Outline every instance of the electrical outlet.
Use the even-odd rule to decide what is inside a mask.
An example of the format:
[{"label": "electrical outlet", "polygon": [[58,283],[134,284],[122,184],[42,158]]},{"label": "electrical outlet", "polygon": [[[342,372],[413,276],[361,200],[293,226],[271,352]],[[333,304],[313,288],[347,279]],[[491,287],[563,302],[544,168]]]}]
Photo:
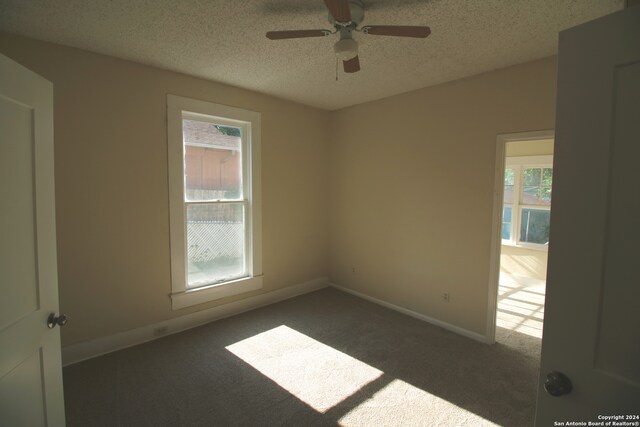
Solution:
[{"label": "electrical outlet", "polygon": [[169,330],[168,326],[164,326],[156,328],[153,331],[153,336],[158,337],[158,336],[162,336],[167,334]]},{"label": "electrical outlet", "polygon": [[445,303],[449,303],[450,301],[450,294],[448,292],[444,292],[446,293],[443,293],[443,300]]}]

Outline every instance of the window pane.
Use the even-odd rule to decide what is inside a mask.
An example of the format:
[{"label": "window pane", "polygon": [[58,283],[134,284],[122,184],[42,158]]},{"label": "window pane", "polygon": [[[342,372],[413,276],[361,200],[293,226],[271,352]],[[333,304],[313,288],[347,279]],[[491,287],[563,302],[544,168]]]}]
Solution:
[{"label": "window pane", "polygon": [[503,203],[513,203],[514,199],[513,195],[515,178],[515,173],[514,169],[510,168],[505,168],[504,185],[504,192]]},{"label": "window pane", "polygon": [[544,186],[551,187],[552,185],[552,181],[553,169],[551,168],[544,168],[543,171],[543,178],[542,185]]},{"label": "window pane", "polygon": [[243,203],[233,204],[209,204],[187,205],[187,250],[188,272],[188,287],[195,287],[246,276],[245,258],[244,254],[245,246],[244,207]]},{"label": "window pane", "polygon": [[506,185],[514,185],[515,179],[515,172],[513,168],[506,168],[505,170],[504,183]]},{"label": "window pane", "polygon": [[511,238],[512,207],[508,206],[503,206],[503,212],[502,235],[502,239],[506,240],[510,240]]},{"label": "window pane", "polygon": [[502,239],[505,240],[510,240],[511,238],[511,224],[509,223],[503,223],[502,226]]},{"label": "window pane", "polygon": [[540,185],[541,181],[541,168],[525,168],[523,172],[523,184],[526,186],[531,185],[536,186]]},{"label": "window pane", "polygon": [[503,202],[505,203],[509,203],[510,204],[514,202],[514,185],[508,186],[505,185],[504,192]]},{"label": "window pane", "polygon": [[522,204],[527,205],[533,205],[550,206],[551,202],[552,174],[552,168],[525,168],[523,172]]},{"label": "window pane", "polygon": [[549,238],[550,210],[523,208],[521,212],[520,242],[524,242],[542,244],[548,244]]},{"label": "window pane", "polygon": [[185,156],[184,160],[185,172],[185,200],[190,201],[213,200],[235,200],[242,199],[241,128],[223,126],[197,120],[183,119],[183,139],[185,147]]},{"label": "window pane", "polygon": [[506,207],[503,207],[503,221],[506,222],[510,223],[511,222],[512,212],[512,207],[508,206],[504,206]]}]

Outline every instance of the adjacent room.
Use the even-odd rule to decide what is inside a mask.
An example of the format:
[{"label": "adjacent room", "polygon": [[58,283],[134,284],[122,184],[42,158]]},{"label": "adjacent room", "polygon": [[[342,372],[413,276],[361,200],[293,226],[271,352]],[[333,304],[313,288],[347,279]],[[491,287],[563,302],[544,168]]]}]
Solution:
[{"label": "adjacent room", "polygon": [[505,147],[504,172],[504,194],[502,204],[501,242],[499,288],[497,319],[497,327],[505,331],[508,337],[513,336],[508,330],[542,339],[544,312],[544,301],[546,285],[548,248],[549,244],[553,173],[553,140],[551,132],[546,132],[533,139],[526,133],[518,134],[520,140],[506,141]]},{"label": "adjacent room", "polygon": [[[563,56],[558,50],[558,33],[596,19],[636,9],[623,0],[451,1],[408,0],[92,1],[0,0],[2,183],[2,272],[0,410],[17,426],[218,426],[304,425],[385,426],[534,425],[541,392],[570,394],[571,382],[554,370],[552,389],[540,355],[559,340],[553,332],[544,344],[545,294],[561,299],[546,277],[560,278],[566,269],[548,259],[556,235],[562,249],[570,193],[568,176],[576,176],[556,120],[560,85],[571,79],[562,74]],[[599,368],[627,378],[625,396],[638,397],[640,373],[616,355],[639,353],[605,331],[623,331],[632,343],[640,327],[603,306],[601,337],[613,350],[599,353]],[[612,200],[596,183],[592,201]],[[621,291],[613,295],[631,306],[636,299]],[[577,382],[570,364],[556,365]],[[558,231],[549,227],[558,203]],[[21,101],[20,90],[40,101]],[[31,350],[20,350],[33,335]]]}]

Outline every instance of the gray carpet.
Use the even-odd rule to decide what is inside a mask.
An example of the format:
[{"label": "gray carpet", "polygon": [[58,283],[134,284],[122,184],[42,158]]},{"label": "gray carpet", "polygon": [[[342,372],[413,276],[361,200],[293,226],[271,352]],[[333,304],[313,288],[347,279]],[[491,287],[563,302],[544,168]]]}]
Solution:
[{"label": "gray carpet", "polygon": [[499,328],[497,345],[488,346],[392,311],[331,288],[327,288],[161,339],[66,367],[64,371],[65,402],[68,426],[303,426],[346,425],[361,426],[382,425],[415,426],[480,425],[529,426],[533,424],[539,362],[540,339]]}]

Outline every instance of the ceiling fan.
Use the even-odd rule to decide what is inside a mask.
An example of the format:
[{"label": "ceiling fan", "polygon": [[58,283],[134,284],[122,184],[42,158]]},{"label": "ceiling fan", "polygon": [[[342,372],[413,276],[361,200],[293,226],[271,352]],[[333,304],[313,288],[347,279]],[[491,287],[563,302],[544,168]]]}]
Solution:
[{"label": "ceiling fan", "polygon": [[341,38],[334,44],[334,49],[337,59],[342,60],[345,73],[353,73],[361,70],[358,55],[358,44],[353,38],[354,31],[372,35],[393,36],[421,38],[426,38],[431,32],[430,28],[426,26],[371,25],[358,28],[364,18],[364,5],[362,0],[323,0],[329,12],[329,22],[336,30],[319,29],[315,30],[303,30],[271,31],[266,33],[266,37],[273,40],[314,37],[323,37],[339,33]]}]

